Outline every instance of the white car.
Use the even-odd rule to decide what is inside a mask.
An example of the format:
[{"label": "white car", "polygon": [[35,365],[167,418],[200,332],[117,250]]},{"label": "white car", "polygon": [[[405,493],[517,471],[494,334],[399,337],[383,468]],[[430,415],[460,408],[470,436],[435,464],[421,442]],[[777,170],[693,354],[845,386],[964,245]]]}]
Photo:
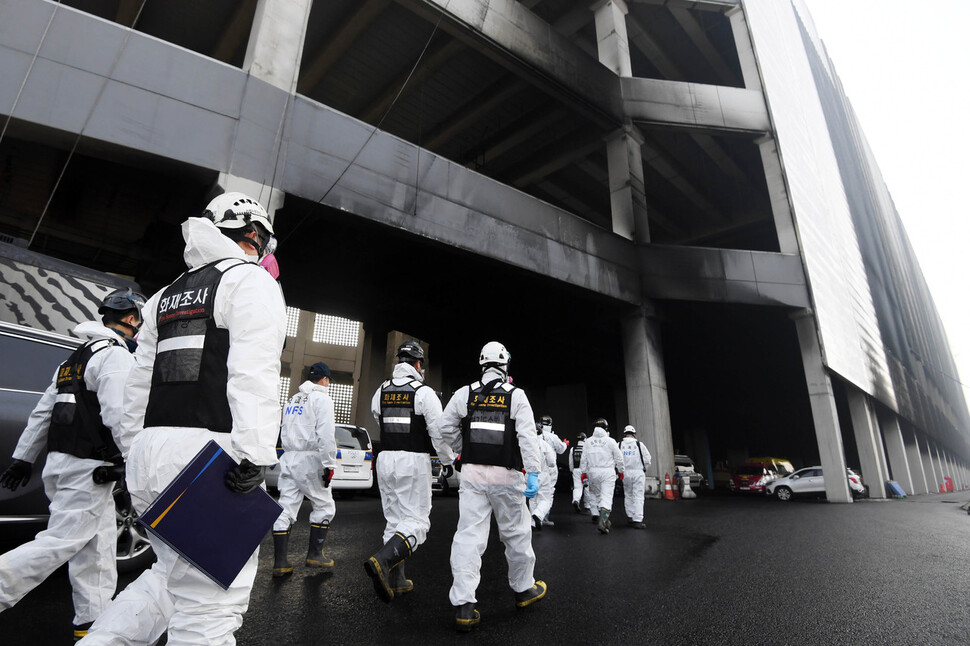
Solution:
[{"label": "white car", "polygon": [[[367,431],[363,427],[344,424],[335,424],[335,431],[337,454],[337,466],[330,487],[336,490],[369,490],[373,483],[373,452],[371,440]],[[280,466],[277,464],[267,470],[265,479],[267,487],[278,488]],[[277,448],[278,457],[284,453],[283,448]]]},{"label": "white car", "polygon": [[[783,501],[788,501],[797,496],[825,496],[825,488],[823,470],[820,465],[801,469],[789,475],[775,479],[766,485],[766,495],[773,495]],[[851,469],[847,469],[847,478],[850,489],[854,498],[864,496],[866,492],[860,476]]]}]

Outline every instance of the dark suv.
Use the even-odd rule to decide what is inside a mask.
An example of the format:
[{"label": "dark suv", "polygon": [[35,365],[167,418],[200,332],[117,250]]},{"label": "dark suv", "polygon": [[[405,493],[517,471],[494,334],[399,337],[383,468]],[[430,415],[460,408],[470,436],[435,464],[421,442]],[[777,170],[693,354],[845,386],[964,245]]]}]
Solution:
[{"label": "dark suv", "polygon": [[[0,402],[0,471],[9,465],[18,440],[34,407],[50,383],[56,369],[81,342],[77,339],[0,321]],[[43,453],[33,465],[33,473],[28,484],[13,491],[0,487],[0,527],[15,523],[33,523],[38,525],[38,531],[47,522],[49,502],[45,494],[41,475],[47,456]],[[122,487],[116,487],[114,493],[117,512],[118,539],[117,566],[121,572],[142,568],[150,564],[154,556],[149,540],[143,529],[135,523],[136,516],[132,509],[129,496]]]}]

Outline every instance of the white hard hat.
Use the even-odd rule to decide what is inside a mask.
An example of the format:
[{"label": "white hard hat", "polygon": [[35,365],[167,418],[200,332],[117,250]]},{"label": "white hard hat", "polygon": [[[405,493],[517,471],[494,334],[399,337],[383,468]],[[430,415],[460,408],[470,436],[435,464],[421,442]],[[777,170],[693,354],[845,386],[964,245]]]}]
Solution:
[{"label": "white hard hat", "polygon": [[485,344],[482,349],[480,355],[479,364],[484,367],[493,364],[501,366],[507,366],[510,360],[510,354],[502,344],[496,341],[492,341]]},{"label": "white hard hat", "polygon": [[631,425],[627,425],[624,429],[623,434],[625,435],[629,434],[636,435],[636,431],[634,427]]},{"label": "white hard hat", "polygon": [[259,223],[270,235],[274,234],[273,226],[265,209],[259,202],[242,193],[236,192],[227,192],[216,197],[208,204],[203,215],[214,222],[216,226],[222,229],[239,229],[253,223]]}]

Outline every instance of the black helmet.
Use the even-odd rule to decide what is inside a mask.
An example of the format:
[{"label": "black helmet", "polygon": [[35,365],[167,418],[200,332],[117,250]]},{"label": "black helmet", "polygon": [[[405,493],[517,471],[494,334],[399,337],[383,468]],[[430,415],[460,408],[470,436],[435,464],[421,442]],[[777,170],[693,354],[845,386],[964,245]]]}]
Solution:
[{"label": "black helmet", "polygon": [[398,362],[412,363],[419,360],[424,362],[425,356],[424,350],[417,341],[411,340],[400,345],[397,351]]},{"label": "black helmet", "polygon": [[581,432],[578,437],[579,442],[580,441],[583,441],[587,439],[587,435],[586,434]]},{"label": "black helmet", "polygon": [[141,316],[140,310],[144,306],[146,299],[142,294],[135,292],[130,288],[118,289],[110,293],[104,297],[98,310],[98,314],[104,314],[109,310],[122,312],[134,309],[139,311],[139,319]]},{"label": "black helmet", "polygon": [[546,426],[552,426],[552,420],[551,416],[547,415],[543,415],[540,420],[541,421],[541,425]]},{"label": "black helmet", "polygon": [[542,424],[539,422],[537,422],[536,425],[536,429],[537,435],[541,435],[542,433]]},{"label": "black helmet", "polygon": [[609,424],[606,419],[601,417],[596,419],[593,424],[594,427],[600,427],[607,431],[608,433],[609,429]]}]

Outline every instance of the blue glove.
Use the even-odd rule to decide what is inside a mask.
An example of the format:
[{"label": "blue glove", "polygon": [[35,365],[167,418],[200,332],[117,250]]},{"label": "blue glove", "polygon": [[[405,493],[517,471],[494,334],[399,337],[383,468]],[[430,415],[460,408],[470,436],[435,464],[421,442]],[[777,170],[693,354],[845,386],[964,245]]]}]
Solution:
[{"label": "blue glove", "polygon": [[527,474],[527,486],[524,492],[526,498],[533,498],[537,495],[539,488],[539,474],[536,472],[531,472]]}]

